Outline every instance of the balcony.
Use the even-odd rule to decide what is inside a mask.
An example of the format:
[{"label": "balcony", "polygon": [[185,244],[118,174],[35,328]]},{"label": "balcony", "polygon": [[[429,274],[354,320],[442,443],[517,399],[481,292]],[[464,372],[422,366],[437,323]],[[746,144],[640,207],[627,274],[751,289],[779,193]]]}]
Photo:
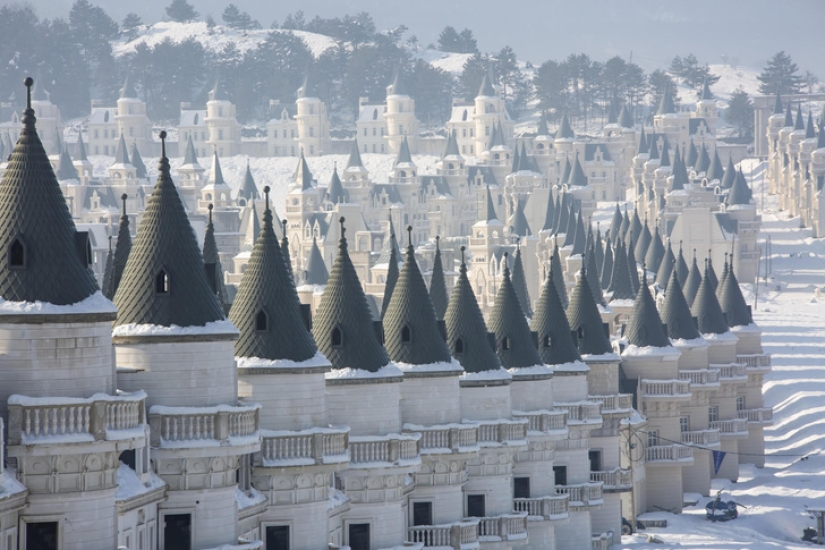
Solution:
[{"label": "balcony", "polygon": [[640,384],[641,392],[645,400],[656,399],[665,399],[669,400],[678,399],[689,399],[691,395],[690,388],[690,382],[685,380],[650,380],[642,379]]},{"label": "balcony", "polygon": [[601,411],[602,405],[601,401],[591,400],[567,403],[554,403],[554,408],[560,410],[567,411],[567,423],[568,427],[575,426],[595,429],[601,427],[603,423]]},{"label": "balcony", "polygon": [[457,550],[472,550],[478,548],[478,528],[479,520],[475,518],[452,524],[428,526],[413,526],[408,529],[408,541],[416,543],[422,543],[425,548],[429,547],[450,548]]},{"label": "balcony", "polygon": [[687,381],[689,382],[692,388],[702,389],[703,388],[719,388],[719,372],[714,369],[702,369],[698,370],[687,370],[678,372],[680,380]]},{"label": "balcony", "polygon": [[736,419],[716,421],[710,422],[710,428],[719,430],[720,434],[723,439],[728,438],[746,438],[748,435],[748,419],[737,418]]},{"label": "balcony", "polygon": [[773,424],[773,410],[769,407],[764,408],[747,409],[738,411],[738,418],[746,420],[750,424],[758,424],[769,425]]},{"label": "balcony", "polygon": [[744,364],[747,372],[770,372],[772,368],[771,365],[771,356],[766,354],[753,354],[749,355],[737,355],[737,363]]},{"label": "balcony", "polygon": [[710,430],[686,431],[681,433],[681,440],[683,444],[702,447],[715,447],[719,446],[721,440],[719,430],[715,429]]},{"label": "balcony", "polygon": [[592,550],[609,550],[613,542],[613,531],[608,531],[607,533],[593,534],[591,539],[592,543]]},{"label": "balcony", "polygon": [[481,447],[508,446],[527,446],[526,440],[528,421],[527,419],[517,419],[515,420],[507,420],[485,421],[478,422],[478,442]]},{"label": "balcony", "polygon": [[646,463],[648,466],[681,464],[692,464],[693,460],[693,448],[678,444],[664,446],[648,446],[646,456]]},{"label": "balcony", "polygon": [[399,466],[412,466],[420,464],[420,452],[419,443],[422,435],[415,433],[408,433],[404,434],[390,434],[383,436],[354,436],[349,438],[350,468],[361,468]]},{"label": "balcony", "polygon": [[633,413],[633,398],[632,394],[615,394],[617,395],[597,396],[588,396],[588,400],[601,403],[601,413],[603,416],[618,417],[626,417]]},{"label": "balcony", "polygon": [[345,463],[349,461],[349,428],[317,428],[313,429],[294,432],[261,430],[262,439],[261,452],[262,466],[269,467],[307,466],[308,465]]},{"label": "balcony", "polygon": [[547,410],[524,412],[513,410],[513,417],[517,419],[527,419],[527,434],[532,436],[547,435],[554,435],[560,437],[566,437],[568,433],[567,424],[567,412],[563,410]]},{"label": "balcony", "polygon": [[[527,519],[528,515],[525,511],[520,513],[506,514],[495,517],[488,517],[478,518],[477,532],[479,542],[491,542],[522,541],[527,540]],[[474,518],[465,518],[465,521],[470,521]]]},{"label": "balcony", "polygon": [[632,475],[630,469],[616,468],[606,471],[591,471],[590,476],[591,482],[602,483],[602,491],[607,493],[624,492],[632,490]]},{"label": "balcony", "polygon": [[569,496],[569,507],[573,510],[590,507],[599,507],[604,504],[603,497],[603,486],[601,482],[591,482],[568,485],[557,485],[556,490],[557,494]]},{"label": "balcony", "polygon": [[517,512],[526,512],[530,518],[534,518],[538,517],[545,520],[556,521],[563,520],[569,518],[569,494],[560,494],[551,496],[530,498],[514,498],[514,510]]},{"label": "balcony", "polygon": [[255,404],[246,406],[180,407],[152,406],[149,412],[149,419],[151,430],[151,447],[173,449],[215,447],[235,447],[254,446],[256,451],[260,444],[259,423],[259,415],[260,405]]},{"label": "balcony", "polygon": [[115,396],[98,394],[88,398],[34,398],[17,395],[10,396],[8,402],[9,415],[8,430],[8,445],[22,445],[131,440],[145,436],[145,392],[140,391],[132,393],[120,393]]},{"label": "balcony", "polygon": [[405,424],[402,429],[406,433],[420,433],[420,452],[425,455],[434,454],[473,453],[478,451],[478,426],[474,424],[459,424],[424,426],[420,426],[412,424]]},{"label": "balcony", "polygon": [[730,364],[713,364],[709,365],[710,368],[715,370],[718,372],[719,380],[723,382],[739,381],[743,381],[747,380],[746,365],[739,363],[732,363]]}]

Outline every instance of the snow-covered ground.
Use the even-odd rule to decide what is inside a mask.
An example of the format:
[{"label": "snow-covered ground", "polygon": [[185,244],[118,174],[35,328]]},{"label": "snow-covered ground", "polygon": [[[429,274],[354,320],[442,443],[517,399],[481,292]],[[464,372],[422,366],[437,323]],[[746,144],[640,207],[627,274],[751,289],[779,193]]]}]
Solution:
[{"label": "snow-covered ground", "polygon": [[[742,466],[738,483],[714,481],[713,490],[723,489],[724,500],[733,500],[747,506],[736,520],[726,523],[712,523],[706,520],[704,506],[710,500],[703,497],[695,507],[687,508],[683,514],[655,513],[645,517],[667,518],[667,529],[650,529],[646,532],[664,541],[664,545],[645,542],[645,533],[623,538],[622,548],[635,549],[686,548],[707,549],[798,549],[815,547],[800,540],[804,527],[816,525],[806,512],[806,507],[825,507],[825,299],[815,298],[815,288],[825,286],[825,240],[812,238],[809,230],[799,228],[799,218],[789,219],[785,213],[777,211],[777,199],[765,194],[761,242],[771,235],[773,268],[766,287],[760,279],[758,307],[754,312],[755,320],[763,330],[763,343],[766,353],[772,354],[773,371],[765,376],[764,393],[766,406],[774,407],[774,425],[765,430],[767,460],[764,468]],[[757,174],[753,194],[761,204],[763,182]],[[753,305],[754,292],[751,284],[746,290],[746,299]],[[756,164],[746,161],[746,169]]]}]

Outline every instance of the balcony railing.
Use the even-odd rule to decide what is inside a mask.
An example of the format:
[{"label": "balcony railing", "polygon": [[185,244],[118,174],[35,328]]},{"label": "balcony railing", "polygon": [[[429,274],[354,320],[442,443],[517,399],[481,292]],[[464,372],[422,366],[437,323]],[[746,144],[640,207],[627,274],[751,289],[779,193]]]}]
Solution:
[{"label": "balcony railing", "polygon": [[294,432],[261,430],[262,439],[261,452],[262,465],[266,467],[277,467],[340,463],[349,461],[349,428],[319,428],[317,429]]},{"label": "balcony railing", "polygon": [[681,442],[688,445],[693,445],[703,447],[709,447],[718,446],[720,443],[720,433],[718,429],[710,429],[712,430],[689,431],[681,432]]},{"label": "balcony railing", "polygon": [[701,369],[699,370],[686,370],[679,373],[680,380],[687,381],[693,386],[719,386],[719,373],[717,370],[707,369]]},{"label": "balcony railing", "polygon": [[[524,512],[512,514],[506,514],[495,517],[488,517],[478,518],[478,522],[477,529],[479,541],[484,542],[525,540],[527,537],[527,520],[528,514]],[[466,517],[464,521],[470,521]]]},{"label": "balcony railing", "polygon": [[525,512],[532,517],[541,517],[547,520],[557,520],[569,518],[569,494],[558,494],[552,496],[528,498],[514,498],[514,510],[517,512]]},{"label": "balcony railing", "polygon": [[720,381],[745,380],[747,379],[746,365],[739,363],[733,363],[729,364],[711,364],[709,368],[716,370],[718,373]]},{"label": "balcony railing", "polygon": [[614,532],[610,531],[606,533],[596,534],[592,535],[591,542],[592,540],[592,550],[609,550],[613,542],[613,533]]},{"label": "balcony railing", "polygon": [[693,458],[693,448],[683,445],[675,444],[664,446],[649,446],[647,449],[647,463],[666,462],[690,462]]},{"label": "balcony railing", "polygon": [[591,482],[600,482],[604,485],[602,488],[603,492],[614,492],[627,491],[632,489],[632,475],[630,469],[616,468],[606,471],[591,471],[590,476]]},{"label": "balcony railing", "polygon": [[259,440],[259,404],[244,406],[233,406],[223,405],[203,408],[152,406],[149,416],[151,431],[152,446],[182,448],[191,447],[240,445],[257,444]]},{"label": "balcony railing", "polygon": [[554,403],[554,408],[567,412],[567,422],[568,426],[575,425],[592,425],[597,426],[601,425],[603,421],[601,411],[602,403],[598,401],[589,400],[580,402],[568,403]]},{"label": "balcony railing", "polygon": [[350,467],[368,467],[378,464],[401,466],[414,465],[420,463],[420,453],[419,444],[421,436],[416,433],[407,433],[403,434],[390,434],[383,436],[354,436],[349,438],[350,462]]},{"label": "balcony railing", "polygon": [[408,529],[408,541],[418,543],[423,543],[424,547],[433,547],[452,548],[456,550],[466,550],[478,548],[478,529],[479,519],[471,518],[464,521],[445,525],[423,526],[413,526]]},{"label": "balcony railing", "polygon": [[556,490],[557,494],[568,495],[570,508],[577,508],[593,506],[599,506],[603,504],[603,486],[601,482],[594,482],[590,482],[568,485],[557,485]]},{"label": "balcony railing", "polygon": [[101,440],[119,440],[145,436],[145,392],[139,391],[129,394],[123,393],[113,396],[98,394],[90,398],[35,398],[13,395],[8,399],[9,417],[8,428],[10,445],[49,443],[64,441],[79,442]]},{"label": "balcony railing", "polygon": [[521,445],[526,444],[526,435],[528,422],[527,419],[517,419],[513,420],[508,420],[484,421],[478,423],[478,441],[481,446],[514,445]]},{"label": "balcony railing", "polygon": [[478,426],[474,424],[460,424],[425,426],[420,426],[406,423],[403,427],[404,433],[421,433],[420,450],[422,454],[445,454],[467,452],[473,452],[478,449]]},{"label": "balcony railing", "polygon": [[649,399],[654,398],[668,399],[690,397],[690,382],[685,380],[649,380],[643,379],[641,382],[641,391],[644,397]]},{"label": "balcony railing", "polygon": [[773,420],[773,412],[772,408],[769,407],[765,408],[759,408],[742,410],[738,411],[739,418],[745,420],[749,423],[768,424],[772,424]]},{"label": "balcony railing", "polygon": [[771,371],[771,356],[766,354],[750,354],[748,355],[737,355],[737,363],[744,364],[748,370]]},{"label": "balcony railing", "polygon": [[748,419],[737,418],[736,419],[724,420],[710,422],[711,429],[718,429],[722,437],[742,437],[748,435]]},{"label": "balcony railing", "polygon": [[598,396],[588,396],[588,401],[601,402],[601,415],[622,415],[631,413],[633,406],[633,398],[632,394],[614,394],[616,395]]},{"label": "balcony railing", "polygon": [[513,411],[513,417],[517,419],[527,419],[527,433],[533,433],[548,434],[552,432],[567,433],[567,412],[564,410],[545,410],[541,411],[533,411],[529,412]]}]

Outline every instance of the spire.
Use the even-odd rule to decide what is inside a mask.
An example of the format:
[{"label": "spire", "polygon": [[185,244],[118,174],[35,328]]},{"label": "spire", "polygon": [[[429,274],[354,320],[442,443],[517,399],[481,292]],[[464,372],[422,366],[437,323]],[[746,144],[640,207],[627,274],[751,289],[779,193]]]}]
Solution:
[{"label": "spire", "polygon": [[606,305],[602,291],[593,242],[592,244],[592,237],[586,253],[584,263],[586,267],[586,271],[585,271],[592,294],[597,304],[604,306]]},{"label": "spire", "polygon": [[816,138],[816,130],[811,112],[809,110],[808,117],[806,128],[806,134],[805,139],[812,139]]},{"label": "spire", "polygon": [[88,159],[84,143],[82,137],[82,133],[78,131],[78,137],[76,146],[75,151],[75,158],[79,161],[88,161]]},{"label": "spire", "polygon": [[727,197],[726,202],[728,206],[739,205],[749,205],[752,197],[752,193],[742,172],[738,171],[734,180],[733,185]]},{"label": "spire", "polygon": [[671,345],[653,299],[646,284],[640,284],[631,315],[626,328],[625,334],[630,344],[642,347],[655,347],[662,348]]},{"label": "spire", "polygon": [[572,170],[570,174],[567,182],[569,186],[588,186],[588,179],[584,172],[584,171],[580,162],[578,153],[577,152],[575,159]]},{"label": "spire", "polygon": [[115,249],[112,260],[112,272],[109,285],[103,287],[103,291],[107,298],[113,299],[124,273],[132,247],[132,243],[129,218],[126,211],[126,202],[128,197],[125,193],[121,195],[122,207],[122,212],[119,221],[117,240]]},{"label": "spire", "polygon": [[516,249],[514,257],[512,273],[512,286],[515,292],[524,317],[530,318],[533,315],[532,304],[528,290],[519,245]]},{"label": "spire", "polygon": [[572,244],[573,247],[571,251],[571,255],[584,255],[587,241],[582,215],[580,207],[576,219],[575,232]]},{"label": "spire", "polygon": [[710,166],[711,161],[705,144],[703,144],[699,152],[698,158],[694,167],[697,174],[702,173],[707,173]]},{"label": "spire", "polygon": [[645,134],[644,127],[641,128],[639,144],[637,152],[637,156],[649,153],[649,148]]},{"label": "spire", "polygon": [[617,240],[621,238],[626,241],[626,236],[631,225],[630,218],[628,214],[627,205],[625,205],[622,221],[619,233],[613,237]]},{"label": "spire", "polygon": [[569,213],[567,217],[567,223],[565,228],[560,227],[560,232],[563,228],[565,237],[564,241],[562,245],[564,247],[572,246],[574,243],[576,235],[576,225],[577,219],[576,215],[577,209],[577,203],[574,199],[571,203]]},{"label": "spire", "polygon": [[548,198],[546,207],[544,224],[541,231],[550,231],[552,232],[554,225],[556,215],[554,199],[553,195],[552,190],[548,190]]},{"label": "spire", "polygon": [[703,83],[703,88],[699,99],[702,101],[712,100],[715,98],[710,89],[707,77],[705,77]]},{"label": "spire", "polygon": [[736,170],[732,161],[732,157],[729,157],[727,166],[724,172],[721,182],[721,189],[730,189],[734,182],[736,175]]},{"label": "spire", "polygon": [[600,231],[600,227],[597,222],[597,229],[596,234],[594,240],[594,247],[595,259],[599,274],[600,274],[604,263],[604,252],[603,243]]},{"label": "spire", "polygon": [[489,185],[488,183],[486,187],[486,192],[487,198],[485,220],[487,221],[498,220],[492,198]]},{"label": "spire", "polygon": [[601,287],[603,291],[607,291],[611,283],[611,280],[614,267],[614,260],[613,247],[609,238],[606,240],[604,252],[604,259],[602,264],[600,280],[601,280]]},{"label": "spire", "polygon": [[569,122],[568,116],[565,110],[560,125],[555,135],[555,139],[575,139],[575,134]]},{"label": "spire", "polygon": [[714,154],[706,175],[708,181],[718,180],[722,181],[724,174],[724,170],[720,159],[718,153],[718,149],[714,149]]},{"label": "spire", "polygon": [[246,225],[244,231],[244,241],[240,252],[251,252],[257,239],[260,234],[260,224],[254,201],[250,201],[245,210]]},{"label": "spire", "polygon": [[385,238],[383,241],[382,248],[376,264],[380,264],[389,263],[391,254],[394,251],[397,263],[401,256],[401,252],[398,246],[395,235],[396,235],[392,218],[392,213],[390,212],[388,219],[388,230]]},{"label": "spire", "polygon": [[660,265],[655,281],[660,288],[665,288],[672,270],[673,272],[675,261],[675,257],[673,253],[672,247],[669,242],[665,249],[665,253]]},{"label": "spire", "polygon": [[134,324],[150,324],[169,327],[174,324],[182,327],[201,326],[224,318],[222,309],[207,279],[202,255],[180,198],[171,177],[165,149],[166,131],[160,133],[162,144],[158,179],[146,209],[114,299],[119,312],[115,325]]},{"label": "spire", "polygon": [[326,191],[326,200],[334,204],[348,203],[348,194],[344,189],[337,171],[337,167],[334,167],[333,173],[329,184]]},{"label": "spire", "polygon": [[517,196],[515,199],[516,205],[510,220],[510,234],[519,236],[520,237],[526,237],[532,235],[532,233],[525,215],[522,202]]},{"label": "spire", "polygon": [[684,159],[687,167],[691,167],[691,168],[695,166],[699,158],[698,151],[692,138],[691,137],[686,159]]},{"label": "spire", "polygon": [[546,115],[545,111],[542,110],[539,123],[537,130],[537,136],[549,136],[550,134],[547,122]]},{"label": "spire", "polygon": [[665,293],[664,301],[661,310],[661,318],[665,325],[669,338],[676,340],[692,340],[700,337],[699,333],[689,308],[688,302],[683,294],[678,282],[677,277],[674,271],[670,277]]},{"label": "spire", "polygon": [[302,148],[296,172],[295,182],[301,185],[301,190],[309,190],[313,188],[313,176],[309,169]]},{"label": "spire", "polygon": [[530,329],[537,334],[538,348],[539,353],[544,363],[550,365],[558,365],[577,361],[581,359],[575,342],[572,337],[569,323],[554,282],[554,265],[551,261],[551,272],[543,283],[540,297],[536,304],[536,311],[531,320]]},{"label": "spire", "polygon": [[631,281],[631,270],[628,262],[627,251],[621,239],[616,242],[613,254],[613,259],[612,272],[610,278],[610,285],[606,291],[613,293],[611,300],[629,300],[635,297],[634,287]]},{"label": "spire", "polygon": [[136,92],[130,80],[127,75],[123,86],[120,90],[120,98],[137,98]]},{"label": "spire", "polygon": [[660,160],[659,147],[657,141],[657,137],[654,131],[650,137],[648,141],[649,149],[649,160]]},{"label": "spire", "polygon": [[688,305],[692,304],[702,280],[694,249],[694,254],[690,269],[687,278],[682,285],[682,287],[685,299]]},{"label": "spire", "polygon": [[676,111],[672,95],[671,87],[666,85],[665,90],[660,102],[656,115],[658,116],[675,113]]},{"label": "spire", "polygon": [[706,278],[709,276],[710,283],[713,291],[715,293],[718,287],[718,279],[712,264],[712,259],[710,256],[711,251],[709,249],[705,273]]},{"label": "spire", "polygon": [[633,128],[633,119],[629,109],[626,103],[623,105],[619,115],[618,121],[620,126],[624,128]]},{"label": "spire", "polygon": [[671,167],[671,161],[669,153],[669,143],[666,135],[663,135],[663,140],[661,157],[660,164],[661,167]]},{"label": "spire", "polygon": [[135,141],[134,140],[130,151],[130,155],[132,164],[136,169],[136,178],[140,179],[144,179],[148,177],[147,170],[145,165],[140,154]]},{"label": "spire", "polygon": [[513,174],[519,172],[520,168],[522,157],[519,151],[518,146],[516,146],[516,149],[513,155],[513,161],[511,165],[510,173]]},{"label": "spire", "polygon": [[221,185],[226,185],[223,176],[219,158],[216,149],[213,153],[213,162],[211,167],[209,176],[208,181],[211,184],[216,186]]},{"label": "spire", "polygon": [[461,246],[462,259],[458,278],[450,299],[445,315],[445,321],[447,333],[447,344],[453,356],[459,361],[466,371],[474,373],[499,369],[501,365],[489,342],[487,328],[467,276],[467,269],[464,259],[464,246]]},{"label": "spire", "polygon": [[498,128],[496,124],[493,124],[492,129],[490,133],[489,139],[486,145],[486,150],[490,150],[496,145]]},{"label": "spire", "polygon": [[408,137],[404,136],[394,165],[398,165],[403,163],[412,164],[412,160],[407,138]]},{"label": "spire", "polygon": [[556,291],[564,308],[568,307],[569,303],[566,284],[564,278],[564,273],[562,269],[558,246],[556,242],[554,245],[553,254],[550,263],[550,276],[556,288]]},{"label": "spire", "polygon": [[248,159],[245,174],[243,182],[237,195],[244,198],[249,201],[253,201],[259,197],[256,183],[251,173],[250,164]]},{"label": "spire", "polygon": [[355,138],[352,146],[346,167],[347,169],[354,168],[363,167],[363,163],[360,154],[358,146],[357,138]]},{"label": "spire", "polygon": [[634,256],[644,261],[646,256],[647,251],[652,241],[652,236],[649,229],[647,220],[646,218],[639,236],[636,240],[634,251]]},{"label": "spire", "polygon": [[287,272],[291,280],[294,281],[294,277],[289,247],[289,242],[287,234],[287,227],[288,223],[286,219],[282,219],[282,228],[281,251]]},{"label": "spire", "polygon": [[115,157],[114,164],[120,164],[127,165],[131,164],[129,157],[125,140],[123,135],[121,134],[118,145],[117,151]]},{"label": "spire", "polygon": [[451,157],[456,157],[461,158],[461,156],[457,142],[456,131],[454,130],[449,134],[444,154],[443,152],[442,158]]},{"label": "spire", "polygon": [[624,240],[628,243],[628,246],[635,247],[636,242],[641,234],[642,230],[642,224],[638,214],[638,210],[634,210],[633,218],[630,219],[630,223],[624,236]]},{"label": "spire", "polygon": [[397,247],[395,234],[391,233],[390,237],[391,243],[387,274],[384,289],[382,306],[381,311],[382,320],[385,315],[393,293],[396,284],[399,276],[398,259],[396,252]]},{"label": "spire", "polygon": [[552,235],[556,235],[566,229],[570,212],[571,196],[569,193],[565,193],[560,190],[556,198],[555,209],[555,214],[554,225]]},{"label": "spire", "polygon": [[269,206],[269,186],[264,189],[266,196],[266,207],[263,217],[263,223],[238,289],[237,295],[229,313],[229,318],[240,331],[240,336],[235,345],[235,354],[239,357],[256,357],[272,360],[304,361],[314,356],[317,349],[303,316],[300,303],[294,286],[287,275],[273,226],[273,216]]},{"label": "spire", "polygon": [[390,83],[386,89],[386,96],[395,95],[409,95],[406,90],[404,83],[404,79],[401,78],[401,75],[397,67],[393,70],[393,75]]},{"label": "spire", "polygon": [[805,129],[804,125],[804,121],[800,103],[798,106],[796,117],[794,125],[794,130],[803,130]]},{"label": "spire", "polygon": [[113,258],[112,240],[112,236],[108,235],[108,248],[101,286],[102,293],[106,298],[111,300],[111,295],[109,291],[111,287]]},{"label": "spire", "polygon": [[581,270],[578,275],[576,284],[567,311],[567,317],[570,327],[576,336],[576,342],[580,355],[598,355],[611,353],[612,349],[605,326],[602,322],[600,314],[589,285],[585,272]]},{"label": "spire", "polygon": [[633,292],[634,297],[638,291],[640,283],[639,280],[639,271],[635,255],[634,248],[630,243],[628,243],[627,252],[627,261],[629,273],[629,278]]},{"label": "spire", "polygon": [[727,276],[723,280],[720,285],[719,299],[721,308],[726,320],[728,326],[734,327],[739,326],[747,326],[753,322],[751,308],[746,304],[740,288],[731,263]]},{"label": "spire", "polygon": [[505,261],[502,283],[496,295],[494,306],[490,317],[489,330],[495,334],[497,354],[503,366],[508,369],[515,368],[524,368],[544,364],[533,341],[524,312],[510,278],[510,272]]},{"label": "spire", "polygon": [[623,219],[618,202],[616,204],[611,223],[609,230],[609,234],[613,237],[614,240],[618,239],[622,232],[621,228]]},{"label": "spire", "polygon": [[793,127],[794,123],[793,116],[791,108],[791,103],[789,100],[785,115],[784,127]]},{"label": "spire", "polygon": [[644,256],[644,262],[649,270],[652,272],[657,273],[665,254],[664,246],[659,231],[659,227],[657,225],[646,252]]},{"label": "spire", "polygon": [[677,279],[680,285],[684,285],[686,281],[689,274],[689,269],[685,260],[681,243],[680,244],[679,251],[674,268],[677,274]]},{"label": "spire", "polygon": [[212,221],[212,211],[213,205],[209,203],[208,210],[208,221],[205,232],[203,248],[203,259],[210,288],[226,311],[229,305],[229,303],[223,278],[223,270],[220,262],[219,253],[215,237],[214,229],[214,225]]},{"label": "spire", "polygon": [[478,94],[479,97],[496,97],[492,82],[493,79],[490,68],[485,72]]},{"label": "spire", "polygon": [[304,283],[310,285],[326,285],[329,278],[329,273],[317,243],[315,236],[313,236],[313,241],[307,261],[304,276]]},{"label": "spire", "polygon": [[774,113],[775,114],[782,114],[784,109],[782,104],[781,97],[779,92],[779,88],[778,86],[775,100]]},{"label": "spire", "polygon": [[218,101],[226,99],[225,95],[225,91],[223,88],[222,83],[220,78],[216,78],[215,83],[212,89],[208,93],[208,101]]},{"label": "spire", "polygon": [[572,166],[569,159],[569,156],[565,156],[565,163],[562,170],[558,183],[559,186],[566,184],[569,179],[570,175],[572,171]]},{"label": "spire", "polygon": [[68,147],[64,145],[60,154],[57,176],[58,180],[73,180],[79,179],[78,173],[72,162],[70,155],[69,157]]},{"label": "spire", "polygon": [[36,119],[31,104],[31,87],[34,81],[29,77],[24,81],[27,88],[27,105],[22,118],[23,127],[16,145],[10,155],[0,186],[0,253],[9,260],[0,262],[0,296],[7,301],[22,302],[42,301],[58,305],[66,305],[80,302],[99,290],[94,276],[87,266],[87,258],[83,258],[77,253],[76,240],[77,231],[35,126]]},{"label": "spire", "polygon": [[684,189],[684,185],[689,184],[689,179],[686,166],[684,160],[682,159],[678,148],[677,148],[674,156],[674,160],[672,170],[673,179],[672,182],[671,191],[681,190]]},{"label": "spire", "polygon": [[342,239],[339,242],[339,252],[331,271],[329,280],[322,296],[313,325],[313,334],[320,350],[336,369],[351,368],[376,372],[391,361],[377,336],[364,292],[348,253],[344,225],[345,219],[340,217]]},{"label": "spire", "polygon": [[710,276],[708,267],[706,267],[704,276],[691,307],[691,314],[698,319],[698,329],[701,334],[721,334],[727,332],[729,329],[725,321],[723,313],[715,295],[713,282]]},{"label": "spire", "polygon": [[432,273],[429,294],[437,320],[443,320],[449,302],[444,275],[440,247],[440,237],[436,235],[436,251],[434,257]]},{"label": "spire", "polygon": [[188,137],[183,164],[184,165],[197,165],[198,161],[195,150],[191,135],[191,133]]}]

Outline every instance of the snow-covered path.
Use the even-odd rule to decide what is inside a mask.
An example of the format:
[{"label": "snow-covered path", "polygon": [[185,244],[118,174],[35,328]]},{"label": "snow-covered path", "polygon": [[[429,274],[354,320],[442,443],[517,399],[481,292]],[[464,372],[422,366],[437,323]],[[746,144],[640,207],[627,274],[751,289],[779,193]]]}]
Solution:
[{"label": "snow-covered path", "polygon": [[[760,243],[770,235],[772,243],[772,270],[766,286],[760,279],[758,306],[754,313],[755,320],[763,330],[763,347],[772,356],[773,370],[765,377],[764,392],[766,406],[774,407],[774,426],[765,429],[767,458],[765,468],[742,466],[738,484],[714,480],[713,489],[724,489],[725,499],[730,498],[748,507],[740,512],[740,519],[727,523],[709,523],[704,517],[705,498],[679,516],[665,513],[654,514],[668,519],[668,528],[648,530],[665,544],[644,543],[646,534],[623,538],[622,548],[642,549],[665,548],[740,549],[798,549],[816,547],[800,540],[803,528],[814,524],[805,507],[825,507],[825,297],[816,299],[815,288],[825,286],[825,240],[811,238],[811,230],[799,228],[799,218],[789,219],[785,213],[776,211],[777,199],[766,195],[762,206],[762,174],[752,162],[745,169],[751,168],[754,193],[762,208],[763,222]],[[747,301],[753,305],[753,288],[750,284],[745,293]]]}]

